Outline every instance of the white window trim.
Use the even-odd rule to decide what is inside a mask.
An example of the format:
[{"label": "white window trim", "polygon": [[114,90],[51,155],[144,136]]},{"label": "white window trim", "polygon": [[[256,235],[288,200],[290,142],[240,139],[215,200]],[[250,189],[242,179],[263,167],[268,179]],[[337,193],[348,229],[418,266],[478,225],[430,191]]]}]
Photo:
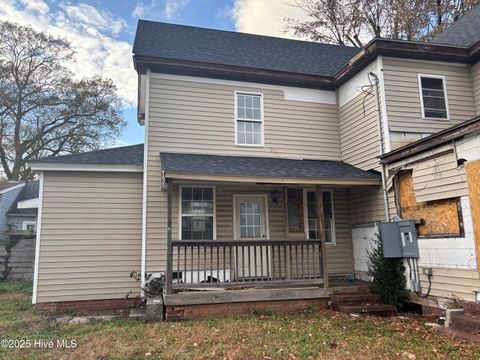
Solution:
[{"label": "white window trim", "polygon": [[233,225],[234,225],[233,230],[233,239],[238,241],[237,232],[237,210],[236,208],[237,200],[243,198],[250,198],[255,197],[264,199],[264,205],[265,227],[265,239],[268,240],[270,239],[269,215],[269,199],[267,194],[233,194]]},{"label": "white window trim", "polygon": [[[235,146],[244,147],[253,147],[255,148],[264,147],[264,94],[258,92],[240,91],[234,90],[234,125],[235,131],[234,135],[235,139]],[[238,121],[237,123],[238,108],[237,106],[238,100],[237,98],[239,94],[248,95],[253,95],[260,96],[260,101],[261,133],[261,137],[260,135],[261,143],[259,144],[238,144],[238,138],[237,134],[238,130]]]},{"label": "white window trim", "polygon": [[[335,210],[334,197],[333,190],[329,189],[322,189],[322,193],[325,192],[329,192],[331,196],[332,214],[332,228],[331,232],[332,236],[332,241],[324,243],[328,246],[336,246],[336,231]],[[317,191],[313,188],[303,188],[303,201],[304,223],[304,227],[306,238],[307,239],[309,238],[308,219],[308,211],[307,196],[307,192],[313,192]]]},{"label": "white window trim", "polygon": [[[217,240],[216,221],[216,187],[211,185],[198,185],[200,184],[190,185],[187,184],[179,186],[179,192],[178,215],[178,240],[182,240],[182,188],[208,188],[212,189],[213,195],[213,240]],[[206,215],[209,216],[211,215]]]},{"label": "white window trim", "polygon": [[35,228],[36,231],[37,222],[35,221],[23,221],[22,224],[22,230],[27,230],[27,228],[29,225],[33,225]]},{"label": "white window trim", "polygon": [[[450,121],[450,116],[448,99],[446,77],[442,75],[420,74],[420,72],[417,76],[421,108],[422,119],[425,120],[446,121]],[[442,118],[428,117],[425,116],[422,85],[421,80],[423,78],[441,79],[443,83],[443,87],[446,109],[446,118]]]}]

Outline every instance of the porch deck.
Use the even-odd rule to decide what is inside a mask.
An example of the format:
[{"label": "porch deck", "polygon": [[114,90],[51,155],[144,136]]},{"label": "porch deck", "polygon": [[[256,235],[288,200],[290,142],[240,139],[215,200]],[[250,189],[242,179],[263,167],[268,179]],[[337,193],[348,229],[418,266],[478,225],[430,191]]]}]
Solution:
[{"label": "porch deck", "polygon": [[171,294],[165,294],[163,298],[165,309],[166,320],[181,319],[190,319],[214,316],[227,316],[247,313],[270,312],[293,312],[307,309],[323,309],[329,307],[330,297],[334,294],[356,294],[368,292],[368,283],[359,280],[351,281],[336,279],[330,279],[329,288],[309,285],[278,285],[274,287],[267,283],[265,288],[258,284],[253,287],[240,289],[199,288],[181,291]]}]

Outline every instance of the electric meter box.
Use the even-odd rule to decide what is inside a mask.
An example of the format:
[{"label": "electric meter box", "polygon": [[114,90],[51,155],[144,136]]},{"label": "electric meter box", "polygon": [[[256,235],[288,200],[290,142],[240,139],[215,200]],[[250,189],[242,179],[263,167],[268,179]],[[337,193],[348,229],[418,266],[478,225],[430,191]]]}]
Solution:
[{"label": "electric meter box", "polygon": [[379,224],[380,233],[382,238],[383,247],[384,258],[415,258],[419,257],[418,242],[417,234],[415,224],[413,221],[398,221],[394,222],[383,222]]}]

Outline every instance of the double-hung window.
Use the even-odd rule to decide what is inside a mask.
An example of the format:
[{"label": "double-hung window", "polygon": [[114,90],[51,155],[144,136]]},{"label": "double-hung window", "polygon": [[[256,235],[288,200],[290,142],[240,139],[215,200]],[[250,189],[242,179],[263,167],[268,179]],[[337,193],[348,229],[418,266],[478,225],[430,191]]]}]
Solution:
[{"label": "double-hung window", "polygon": [[449,116],[447,99],[446,84],[445,78],[443,76],[423,75],[418,75],[419,85],[421,97],[422,115],[424,119],[441,119],[448,120]]},{"label": "double-hung window", "polygon": [[236,145],[255,146],[263,146],[263,108],[262,104],[263,100],[261,94],[236,93],[235,125],[236,129]]},{"label": "double-hung window", "polygon": [[193,187],[183,186],[181,189],[181,202],[180,206],[181,224],[181,240],[210,240],[214,239],[214,187]]}]

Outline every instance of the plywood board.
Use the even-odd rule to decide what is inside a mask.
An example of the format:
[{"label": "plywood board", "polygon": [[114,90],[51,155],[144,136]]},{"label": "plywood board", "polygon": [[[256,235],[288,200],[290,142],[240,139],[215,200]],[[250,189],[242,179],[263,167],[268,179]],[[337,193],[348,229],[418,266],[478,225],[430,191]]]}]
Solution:
[{"label": "plywood board", "polygon": [[471,212],[473,227],[477,260],[477,268],[480,272],[480,160],[477,161],[467,162],[465,166],[467,177],[470,201]]},{"label": "plywood board", "polygon": [[461,228],[458,210],[458,202],[456,198],[439,200],[424,202],[417,202],[415,194],[412,171],[406,171],[398,175],[398,191],[399,189],[401,215],[403,219],[423,220],[421,224],[416,227],[420,236],[430,235],[452,235],[461,233]]}]

